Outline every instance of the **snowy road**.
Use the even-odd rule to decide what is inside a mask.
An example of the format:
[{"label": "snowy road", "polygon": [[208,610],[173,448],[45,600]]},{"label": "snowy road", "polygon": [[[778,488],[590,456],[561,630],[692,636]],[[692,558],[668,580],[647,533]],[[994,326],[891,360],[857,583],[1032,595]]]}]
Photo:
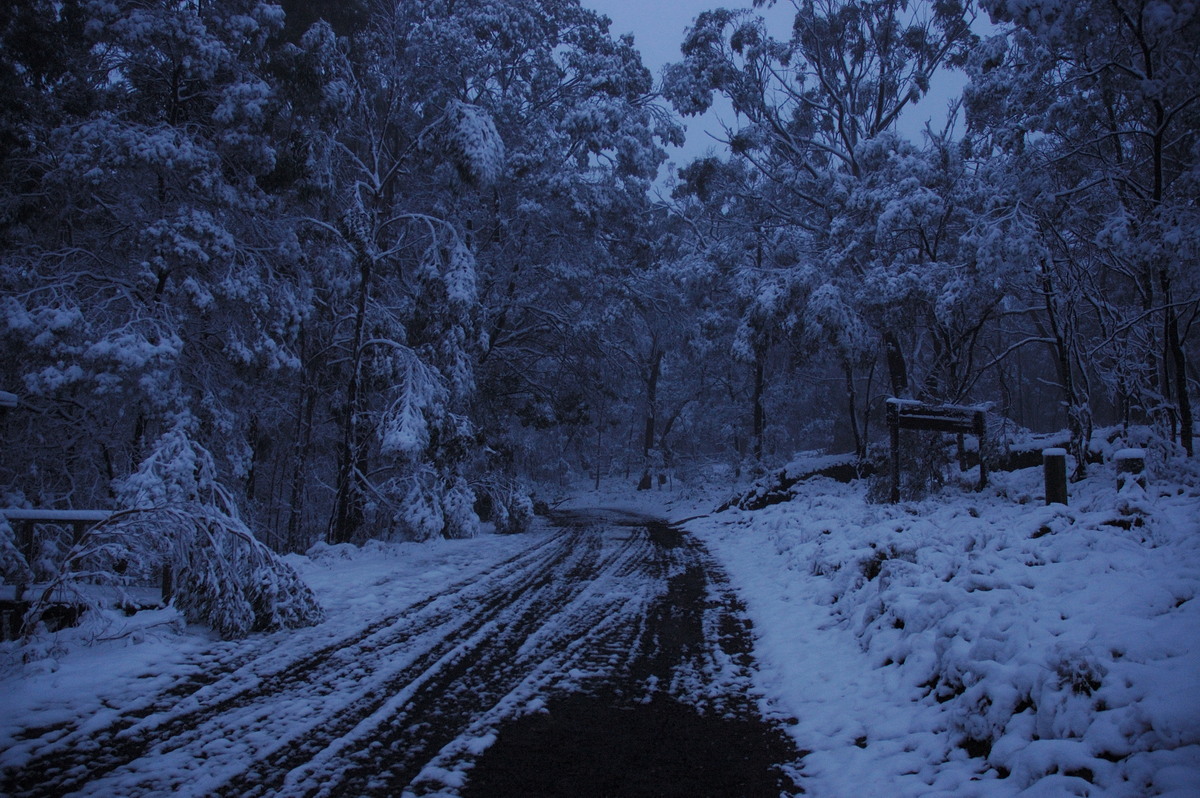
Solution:
[{"label": "snowy road", "polygon": [[20,764],[0,772],[0,792],[17,796],[60,795],[322,796],[327,795],[776,795],[796,788],[787,774],[798,755],[774,725],[761,720],[752,690],[749,625],[720,571],[699,545],[661,522],[618,512],[581,511],[558,516],[559,531],[531,536],[523,551],[461,582],[357,628],[340,629],[338,639],[313,637],[313,646],[269,649],[253,642],[224,648],[172,684],[104,715],[26,729],[15,741]]}]

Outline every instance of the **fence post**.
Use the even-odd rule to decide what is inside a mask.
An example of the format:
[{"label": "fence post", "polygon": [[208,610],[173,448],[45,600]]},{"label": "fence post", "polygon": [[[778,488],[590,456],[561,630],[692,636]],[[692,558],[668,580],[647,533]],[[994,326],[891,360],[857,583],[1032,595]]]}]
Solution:
[{"label": "fence post", "polygon": [[1045,487],[1045,500],[1047,505],[1055,503],[1068,504],[1066,466],[1066,450],[1062,448],[1048,448],[1043,450],[1044,481]]},{"label": "fence post", "polygon": [[973,418],[973,426],[978,444],[979,477],[978,490],[982,491],[987,487],[988,481],[986,454],[987,444],[986,419],[984,411],[976,411]]},{"label": "fence post", "polygon": [[1145,473],[1145,454],[1143,449],[1128,448],[1118,451],[1115,455],[1117,474],[1117,487],[1118,491],[1124,490],[1129,484],[1135,484],[1144,490],[1148,484]]},{"label": "fence post", "polygon": [[15,600],[19,601],[23,600],[25,591],[30,585],[25,582],[26,577],[35,584],[37,580],[35,569],[37,557],[34,522],[30,520],[10,520],[9,522],[15,533],[18,549],[26,561],[27,571],[23,573],[15,586]]}]

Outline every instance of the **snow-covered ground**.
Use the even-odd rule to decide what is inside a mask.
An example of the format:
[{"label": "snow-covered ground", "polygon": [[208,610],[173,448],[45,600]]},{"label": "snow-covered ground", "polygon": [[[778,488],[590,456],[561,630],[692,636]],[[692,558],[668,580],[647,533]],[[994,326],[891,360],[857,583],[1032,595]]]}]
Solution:
[{"label": "snow-covered ground", "polygon": [[[10,642],[0,645],[0,772],[17,773],[56,750],[95,749],[97,768],[103,762],[103,747],[143,736],[152,739],[177,727],[198,726],[197,711],[215,701],[254,708],[253,696],[275,682],[282,696],[263,703],[283,725],[271,735],[281,742],[324,713],[361,698],[364,679],[381,678],[391,672],[358,673],[351,664],[309,676],[294,691],[282,692],[294,670],[330,651],[365,657],[390,642],[379,637],[407,633],[396,617],[424,618],[415,608],[436,595],[443,596],[425,614],[447,603],[446,614],[467,609],[448,605],[471,592],[454,587],[498,580],[510,571],[527,580],[519,562],[504,570],[498,566],[520,553],[540,549],[551,533],[541,531],[521,536],[486,536],[475,540],[439,541],[429,544],[369,544],[363,548],[318,546],[306,557],[289,558],[323,603],[328,620],[317,627],[258,635],[239,641],[222,641],[199,627],[185,627],[175,610],[142,612],[128,619],[116,614],[50,636],[27,649]],[[204,767],[188,779],[189,794],[205,794],[204,786],[245,769],[270,738],[234,747],[226,738],[207,741]],[[175,751],[140,762],[143,785],[186,773],[187,759]],[[418,629],[407,648],[392,644],[389,667],[397,669],[429,643]],[[89,775],[54,774],[84,785]],[[121,718],[128,712],[138,718],[133,728]],[[107,788],[101,785],[89,792],[102,795]],[[204,719],[209,726],[221,719]]]},{"label": "snow-covered ground", "polygon": [[[820,798],[871,796],[1099,796],[1200,795],[1200,483],[1200,467],[1180,461],[1154,467],[1148,490],[1117,493],[1112,465],[1094,468],[1088,480],[1071,486],[1070,506],[1044,506],[1040,469],[995,474],[987,492],[951,488],[930,499],[893,506],[867,503],[865,486],[817,478],[798,486],[796,499],[760,510],[705,515],[731,489],[729,484],[636,493],[618,485],[579,491],[561,507],[608,507],[659,514],[681,522],[711,549],[744,599],[754,626],[757,679],[767,713],[782,719],[804,756],[801,767],[806,794]],[[541,532],[426,544],[372,544],[365,549],[318,547],[310,556],[290,558],[326,607],[329,621],[317,627],[225,643],[182,623],[171,611],[118,618],[46,639],[30,662],[13,643],[0,647],[0,768],[20,767],[43,747],[60,745],[50,726],[83,737],[144,703],[148,722],[185,710],[148,702],[169,686],[213,678],[254,680],[272,667],[367,631],[381,617],[472,580],[548,536]]]},{"label": "snow-covered ground", "polygon": [[182,663],[201,657],[211,660],[232,649],[277,648],[288,638],[302,637],[308,646],[314,636],[330,635],[330,641],[343,629],[369,624],[383,612],[407,606],[484,570],[528,547],[529,541],[520,537],[488,535],[474,540],[438,540],[427,544],[370,542],[362,551],[348,545],[330,547],[320,543],[306,556],[290,556],[286,558],[316,592],[332,621],[316,630],[295,630],[255,636],[246,641],[224,641],[199,626],[184,627],[182,618],[173,609],[141,612],[129,618],[115,611],[78,629],[69,629],[46,637],[27,650],[15,643],[0,643],[0,710],[0,745],[1,749],[16,722],[29,713],[54,712],[53,707],[73,707],[77,715],[87,711],[78,705],[107,683],[117,684],[135,674],[139,693],[181,675]]},{"label": "snow-covered ground", "polygon": [[[321,546],[292,561],[326,607],[326,620],[317,626],[223,642],[178,626],[172,613],[136,615],[137,632],[83,646],[100,624],[52,636],[40,650],[8,648],[9,654],[39,654],[0,683],[0,794],[31,797],[56,795],[193,796],[458,795],[481,757],[519,717],[559,713],[563,694],[588,697],[602,710],[620,709],[605,726],[588,714],[566,723],[649,752],[662,748],[685,755],[654,758],[669,765],[638,787],[652,794],[663,778],[706,784],[705,773],[761,788],[751,794],[768,795],[797,758],[785,735],[756,718],[744,615],[710,556],[667,525],[629,513],[610,510],[567,513],[527,534],[420,545]],[[566,745],[557,760],[568,775],[581,753],[610,773],[641,774],[588,749]],[[664,722],[686,741],[663,746]],[[542,775],[554,751],[530,764]],[[514,794],[506,775],[497,794]],[[623,723],[640,717],[636,736]],[[720,750],[705,756],[716,739]]]},{"label": "snow-covered ground", "polygon": [[777,709],[794,718],[789,731],[804,751],[803,782],[810,796],[1097,796],[1200,795],[1200,520],[1200,472],[1194,464],[1179,462],[1158,468],[1146,492],[1117,493],[1112,465],[1094,468],[1088,480],[1071,486],[1070,506],[1044,506],[1040,468],[996,475],[983,494],[953,488],[929,499],[892,506],[866,503],[864,484],[843,485],[820,477],[800,487],[796,499],[755,512],[732,510],[686,523],[725,565],[755,624],[761,686]]}]

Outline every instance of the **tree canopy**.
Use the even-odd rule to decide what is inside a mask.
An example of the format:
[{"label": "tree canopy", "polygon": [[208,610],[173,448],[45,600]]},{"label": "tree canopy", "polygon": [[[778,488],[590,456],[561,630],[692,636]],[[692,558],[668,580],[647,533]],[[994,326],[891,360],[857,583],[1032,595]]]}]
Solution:
[{"label": "tree canopy", "polygon": [[[869,462],[887,396],[989,405],[997,424],[1047,431],[1067,426],[1081,474],[1095,427],[1145,425],[1163,454],[1194,451],[1200,96],[1196,95],[1200,17],[1192,5],[1159,0],[1072,4],[1010,0],[790,0],[791,30],[776,39],[754,9],[704,11],[686,32],[677,61],[656,77],[643,64],[635,42],[579,0],[418,0],[340,3],[250,0],[14,0],[0,15],[0,337],[0,386],[21,402],[0,419],[4,505],[199,512],[213,523],[144,548],[221,579],[240,580],[276,553],[376,538],[472,537],[487,523],[514,532],[530,518],[534,485],[616,476],[647,489],[671,479],[760,470],[801,450],[846,451]],[[683,142],[682,118],[708,111],[719,94],[731,104],[723,150],[666,172],[667,147]],[[909,138],[897,124],[949,69],[969,79],[946,124]],[[275,611],[249,597],[223,620],[232,631],[260,624]]]}]

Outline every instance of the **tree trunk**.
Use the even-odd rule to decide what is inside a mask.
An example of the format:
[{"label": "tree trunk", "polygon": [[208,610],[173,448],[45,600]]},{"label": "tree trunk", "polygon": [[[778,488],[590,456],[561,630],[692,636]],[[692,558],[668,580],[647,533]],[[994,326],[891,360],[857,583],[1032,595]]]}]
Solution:
[{"label": "tree trunk", "polygon": [[647,490],[651,488],[653,483],[651,472],[652,468],[651,455],[654,448],[657,410],[657,388],[661,372],[661,364],[663,356],[663,352],[659,350],[656,341],[652,346],[648,364],[648,370],[646,375],[647,399],[643,438],[643,472],[638,484],[638,490]]},{"label": "tree trunk", "polygon": [[[364,237],[359,230],[350,229],[347,236],[356,250],[356,259],[359,270],[359,283],[355,311],[355,323],[351,349],[351,372],[346,394],[346,406],[340,420],[342,425],[342,439],[338,453],[339,461],[334,510],[327,536],[329,544],[349,542],[355,539],[365,520],[365,504],[363,476],[366,472],[366,431],[363,422],[363,347],[365,331],[365,321],[372,274],[372,259]],[[354,228],[354,220],[348,220],[347,227]]]},{"label": "tree trunk", "polygon": [[763,401],[765,382],[764,378],[765,366],[765,347],[756,347],[755,354],[753,395],[752,399],[753,407],[753,455],[756,463],[762,464],[763,459],[763,442],[765,430],[765,413]]},{"label": "tree trunk", "polygon": [[842,365],[846,383],[849,419],[854,442],[854,449],[857,461],[862,461],[865,457],[865,446],[858,422],[857,411],[856,391],[854,383],[854,376],[852,366],[848,359],[843,359]]},{"label": "tree trunk", "polygon": [[1059,319],[1056,293],[1049,266],[1043,266],[1042,277],[1043,296],[1050,328],[1050,335],[1054,341],[1055,361],[1065,399],[1068,427],[1071,437],[1071,448],[1076,460],[1076,468],[1072,475],[1074,482],[1086,477],[1087,461],[1087,449],[1091,433],[1090,410],[1078,395],[1066,336]]},{"label": "tree trunk", "polygon": [[253,503],[257,487],[257,469],[260,457],[259,419],[257,414],[251,414],[249,428],[247,432],[247,436],[251,452],[251,461],[247,471],[245,483],[245,497],[248,503]]},{"label": "tree trunk", "polygon": [[[1164,340],[1167,355],[1173,369],[1173,383],[1164,393],[1174,389],[1181,441],[1188,456],[1194,456],[1194,441],[1193,418],[1187,384],[1187,364],[1180,337],[1176,310],[1173,306],[1173,295],[1170,276],[1167,269],[1160,263],[1158,274],[1165,312],[1164,323]],[[1165,156],[1167,117],[1167,110],[1160,99],[1155,98],[1152,102],[1154,117],[1151,140],[1152,150],[1153,178],[1152,206],[1155,214],[1160,214],[1166,191]],[[1153,80],[1156,74],[1155,64],[1150,54],[1151,50],[1139,31],[1139,40],[1143,54],[1143,63],[1147,78]]]},{"label": "tree trunk", "polygon": [[1194,425],[1187,384],[1187,363],[1179,333],[1178,317],[1172,303],[1172,295],[1170,278],[1166,270],[1162,269],[1160,273],[1160,284],[1163,292],[1165,309],[1164,330],[1164,339],[1172,368],[1176,410],[1178,416],[1180,440],[1188,456],[1194,456]]},{"label": "tree trunk", "polygon": [[[308,367],[305,360],[298,399],[296,417],[296,430],[292,458],[292,478],[289,493],[286,532],[286,545],[290,551],[305,551],[312,540],[302,538],[301,528],[306,502],[307,467],[312,447],[315,391],[310,381]],[[307,357],[305,328],[301,326],[299,344],[302,357]]]},{"label": "tree trunk", "polygon": [[893,396],[899,398],[907,396],[909,388],[909,383],[905,360],[898,338],[894,331],[890,330],[884,333],[884,341],[886,357]]},{"label": "tree trunk", "polygon": [[302,406],[300,416],[297,420],[297,435],[293,456],[292,480],[289,493],[288,510],[289,514],[286,529],[286,545],[290,551],[306,551],[311,540],[302,538],[301,528],[306,502],[307,465],[311,448],[313,421],[313,402],[311,398],[302,398]]}]

